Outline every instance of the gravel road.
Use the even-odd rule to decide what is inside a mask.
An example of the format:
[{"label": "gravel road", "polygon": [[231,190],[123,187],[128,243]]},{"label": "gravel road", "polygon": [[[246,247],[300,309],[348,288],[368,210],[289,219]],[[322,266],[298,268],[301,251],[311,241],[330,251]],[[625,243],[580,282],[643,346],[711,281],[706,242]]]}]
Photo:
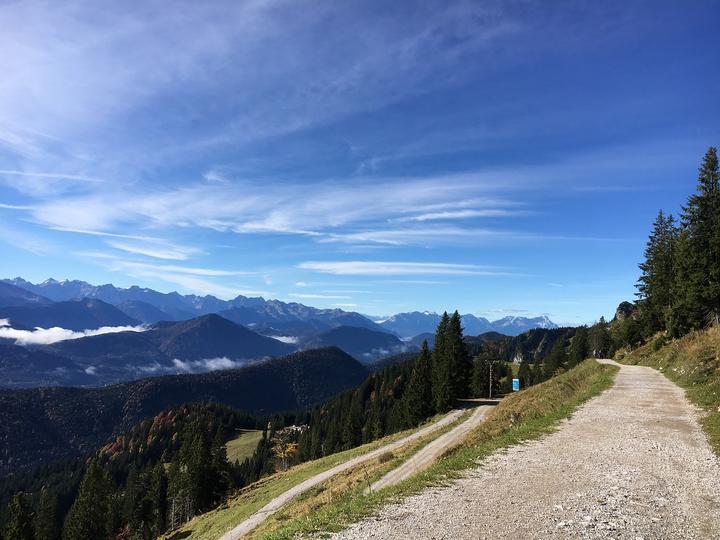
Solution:
[{"label": "gravel road", "polygon": [[697,422],[698,412],[684,397],[683,391],[652,368],[622,365],[613,387],[584,405],[556,432],[540,440],[518,446],[492,456],[463,478],[446,487],[429,489],[398,504],[385,507],[377,516],[361,521],[332,538],[347,540],[375,538],[388,539],[603,538],[626,539],[720,539],[720,461],[712,452]]},{"label": "gravel road", "polygon": [[293,499],[313,487],[346,470],[366,461],[374,459],[384,453],[393,451],[411,442],[421,438],[457,420],[466,410],[458,409],[450,412],[438,421],[419,430],[408,436],[356,457],[312,477],[295,486],[274,499],[250,517],[223,535],[220,540],[237,540],[253,530],[269,516],[276,512]]}]

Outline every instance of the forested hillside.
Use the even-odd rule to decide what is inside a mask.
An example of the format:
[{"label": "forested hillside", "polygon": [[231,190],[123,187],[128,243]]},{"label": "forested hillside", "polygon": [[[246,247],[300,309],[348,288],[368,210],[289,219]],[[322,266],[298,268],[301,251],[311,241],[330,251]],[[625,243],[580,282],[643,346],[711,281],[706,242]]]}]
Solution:
[{"label": "forested hillside", "polygon": [[29,467],[91,452],[107,441],[108,437],[130,427],[141,419],[155,415],[165,408],[191,402],[211,401],[259,414],[302,409],[311,406],[361,382],[367,375],[367,370],[349,356],[335,347],[298,353],[237,370],[218,371],[205,374],[158,377],[97,389],[69,388],[48,388],[0,391],[0,438],[4,452],[0,459],[0,472],[3,476]]}]

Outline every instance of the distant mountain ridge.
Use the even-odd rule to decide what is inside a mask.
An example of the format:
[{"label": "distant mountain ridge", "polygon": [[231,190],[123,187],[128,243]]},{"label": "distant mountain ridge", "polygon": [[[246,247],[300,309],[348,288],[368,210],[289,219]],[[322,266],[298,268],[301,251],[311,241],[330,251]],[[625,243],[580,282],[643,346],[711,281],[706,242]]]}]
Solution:
[{"label": "distant mountain ridge", "polygon": [[8,282],[2,281],[0,284],[0,306],[13,306],[35,304],[37,305],[51,303],[49,299],[36,294],[24,288],[20,287]]},{"label": "distant mountain ridge", "polygon": [[[531,317],[506,317],[492,322],[485,318],[469,314],[461,315],[465,335],[471,336],[493,331],[512,336],[518,335],[532,328],[542,328],[549,329],[558,327],[547,316]],[[422,312],[415,311],[396,314],[378,323],[382,327],[404,338],[412,338],[421,334],[434,333],[441,317],[438,313],[426,311]]]},{"label": "distant mountain ridge", "polygon": [[415,348],[406,344],[394,335],[383,331],[376,331],[365,328],[346,326],[342,326],[331,329],[316,336],[301,344],[304,349],[311,349],[329,346],[335,346],[346,352],[365,365],[372,363],[381,358],[414,350]]},{"label": "distant mountain ridge", "polygon": [[89,329],[95,329],[105,326],[134,326],[139,325],[140,321],[131,317],[116,307],[103,301],[92,298],[80,298],[82,299],[54,302],[36,302],[0,307],[0,319],[9,319],[13,326],[49,328],[56,327],[77,331]]},{"label": "distant mountain ridge", "polygon": [[222,300],[213,296],[183,295],[176,292],[161,293],[152,289],[135,286],[120,288],[110,284],[95,286],[83,281],[49,279],[36,285],[17,276],[13,279],[6,279],[2,282],[44,297],[56,302],[89,298],[94,298],[113,305],[131,317],[150,324],[163,320],[185,320],[211,313],[215,313],[235,322],[269,335],[283,335],[289,332],[307,336],[338,326],[356,326],[383,331],[381,327],[363,315],[338,309],[320,309],[293,302],[288,303],[277,300],[266,300],[261,297],[247,297],[240,295],[231,300]]},{"label": "distant mountain ridge", "polygon": [[[363,314],[338,309],[320,309],[298,303],[240,295],[231,300],[222,300],[210,295],[182,295],[176,292],[162,293],[152,289],[135,286],[122,288],[109,284],[96,286],[80,280],[67,280],[59,281],[52,278],[36,285],[22,278],[0,280],[4,283],[56,302],[85,298],[94,298],[115,306],[131,318],[150,324],[163,320],[184,320],[211,313],[216,313],[232,321],[249,327],[262,334],[273,336],[292,336],[302,340],[339,326],[354,326],[393,333],[403,338],[411,338],[423,333],[434,333],[440,318],[439,314],[427,311],[398,313],[378,323]],[[508,335],[517,335],[533,328],[558,328],[547,316],[533,317],[519,317],[509,316],[492,322],[485,318],[466,313],[462,318],[465,335],[478,335],[492,330]],[[2,306],[2,291],[0,287],[0,306]]]}]

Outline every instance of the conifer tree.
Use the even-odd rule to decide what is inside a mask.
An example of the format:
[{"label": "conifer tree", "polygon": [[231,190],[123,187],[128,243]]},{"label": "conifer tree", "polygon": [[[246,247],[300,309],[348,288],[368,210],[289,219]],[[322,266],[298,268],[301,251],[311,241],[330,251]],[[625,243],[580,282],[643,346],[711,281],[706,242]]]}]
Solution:
[{"label": "conifer tree", "polygon": [[674,280],[673,289],[674,293],[667,326],[669,332],[672,337],[680,337],[695,327],[703,317],[698,315],[698,307],[701,303],[700,294],[701,287],[698,282],[699,276],[694,267],[693,249],[687,229],[683,228],[678,232],[673,263],[673,270]]},{"label": "conifer tree", "polygon": [[489,388],[490,375],[489,373],[490,365],[482,355],[474,359],[471,380],[471,388],[473,397],[486,398],[489,394],[488,388]]},{"label": "conifer tree", "polygon": [[591,353],[597,358],[609,356],[612,351],[612,338],[609,331],[609,326],[604,317],[601,316],[600,320],[596,324],[592,326],[589,332],[589,348]]},{"label": "conifer tree", "polygon": [[690,328],[701,328],[710,323],[720,323],[720,246],[720,173],[716,148],[710,147],[706,153],[699,169],[697,192],[690,196],[683,212],[681,223],[686,232],[684,252],[678,256],[685,256],[683,277],[686,281],[681,284],[684,298],[680,303],[684,311],[685,321],[680,321]]},{"label": "conifer tree", "polygon": [[9,515],[3,531],[3,538],[6,540],[34,540],[34,535],[31,511],[26,501],[24,493],[16,493],[9,506]]},{"label": "conifer tree", "polygon": [[59,540],[60,536],[60,529],[58,503],[57,496],[53,495],[47,487],[43,487],[41,490],[37,509],[35,515],[34,527],[36,540]]},{"label": "conifer tree", "polygon": [[414,426],[431,415],[434,411],[434,406],[432,388],[432,371],[431,358],[427,342],[425,339],[422,345],[421,352],[414,366],[406,393],[406,397],[405,402],[407,410],[407,415],[409,423]]},{"label": "conifer tree", "polygon": [[160,536],[166,529],[167,501],[167,492],[168,484],[163,463],[159,462],[155,466],[152,473],[150,497],[152,502],[153,520],[152,519],[154,536]]},{"label": "conifer tree", "polygon": [[672,214],[667,216],[661,210],[658,214],[644,251],[645,261],[639,265],[642,273],[636,286],[638,290],[639,303],[644,335],[648,336],[657,331],[665,328],[669,315],[669,311],[672,305],[672,296],[674,288],[674,256],[677,239],[677,232]]},{"label": "conifer tree", "polygon": [[521,389],[527,388],[533,384],[533,378],[532,369],[527,361],[524,358],[520,363],[518,372],[518,376],[520,383]]},{"label": "conifer tree", "polygon": [[445,311],[437,328],[434,346],[432,356],[432,369],[433,373],[432,382],[433,399],[435,403],[435,408],[437,412],[444,412],[450,410],[453,404],[451,392],[450,365],[448,341],[448,334],[450,319]]},{"label": "conifer tree", "polygon": [[473,366],[468,354],[466,345],[463,339],[463,332],[461,324],[461,318],[457,310],[455,311],[449,321],[447,333],[447,341],[449,364],[449,373],[451,392],[451,398],[453,401],[459,398],[467,397],[469,390],[472,371]]},{"label": "conifer tree", "polygon": [[103,469],[97,460],[92,460],[88,468],[80,487],[79,492],[66,518],[62,536],[63,540],[86,540],[91,538],[101,540],[109,537],[111,531],[108,531],[108,519],[110,507],[110,498],[113,490],[111,482]]},{"label": "conifer tree", "polygon": [[211,451],[211,467],[213,479],[211,481],[211,499],[213,503],[222,500],[226,495],[231,486],[230,471],[230,466],[227,457],[227,453],[225,445],[225,439],[221,429],[218,429],[212,444]]},{"label": "conifer tree", "polygon": [[564,367],[567,361],[564,342],[562,338],[556,340],[550,352],[543,362],[543,379],[546,380],[554,376],[558,369],[560,369]]},{"label": "conifer tree", "polygon": [[580,363],[588,357],[590,352],[589,350],[588,329],[584,326],[577,327],[577,329],[572,339],[570,346],[568,358],[568,366],[573,367]]}]

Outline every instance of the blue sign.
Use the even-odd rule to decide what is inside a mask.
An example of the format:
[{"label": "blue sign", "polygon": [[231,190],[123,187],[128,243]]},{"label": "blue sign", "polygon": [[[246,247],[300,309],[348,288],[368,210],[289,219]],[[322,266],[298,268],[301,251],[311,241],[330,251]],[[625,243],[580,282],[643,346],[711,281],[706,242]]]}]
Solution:
[{"label": "blue sign", "polygon": [[515,393],[516,392],[520,390],[520,383],[519,379],[515,378],[513,379],[512,380],[512,389]]}]

